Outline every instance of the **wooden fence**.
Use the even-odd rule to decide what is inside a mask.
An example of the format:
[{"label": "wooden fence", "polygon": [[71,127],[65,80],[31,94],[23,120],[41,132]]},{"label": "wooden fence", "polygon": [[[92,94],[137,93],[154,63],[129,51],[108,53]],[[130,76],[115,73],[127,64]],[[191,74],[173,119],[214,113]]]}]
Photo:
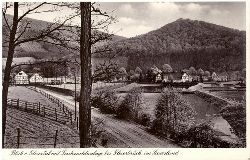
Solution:
[{"label": "wooden fence", "polygon": [[[73,135],[65,136],[65,135],[61,137],[59,134],[58,130],[55,130],[55,134],[50,136],[41,137],[27,136],[22,135],[21,129],[19,128],[17,128],[17,130],[16,135],[12,136],[9,135],[5,136],[7,142],[5,144],[6,148],[22,148],[28,146],[32,146],[36,148],[54,148],[62,146],[77,146],[80,144],[79,139],[79,135]],[[67,139],[71,138],[75,139],[75,140],[71,142],[69,141],[65,141],[65,137]],[[42,142],[41,140],[42,138]]]},{"label": "wooden fence", "polygon": [[34,87],[30,87],[31,86],[27,87],[27,88],[39,93],[40,93],[47,98],[52,102],[56,104],[57,105],[57,109],[58,108],[64,112],[70,115],[71,113],[72,115],[72,113],[64,103],[62,102],[57,98],[49,94],[48,93],[41,90],[38,90]]},{"label": "wooden fence", "polygon": [[64,110],[60,108],[52,107],[48,105],[41,104],[40,102],[31,102],[25,101],[18,99],[8,99],[8,106],[10,107],[14,107],[20,110],[28,112],[45,117],[52,120],[65,124],[69,121],[72,125],[72,114],[69,110],[68,113],[65,108]]}]

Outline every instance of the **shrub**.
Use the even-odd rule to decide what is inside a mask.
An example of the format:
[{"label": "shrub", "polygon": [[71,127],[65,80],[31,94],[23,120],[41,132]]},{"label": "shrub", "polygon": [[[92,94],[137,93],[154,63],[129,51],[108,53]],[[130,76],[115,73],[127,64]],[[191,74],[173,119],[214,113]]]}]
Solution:
[{"label": "shrub", "polygon": [[233,129],[235,133],[238,137],[242,139],[244,145],[245,145],[246,131],[246,103],[245,99],[240,102],[232,100],[229,101],[229,104],[222,108],[220,112],[223,118],[227,120],[230,125]]},{"label": "shrub", "polygon": [[155,115],[156,119],[154,120],[153,125],[151,131],[152,131],[161,135],[166,136],[174,137],[174,135],[177,135],[183,133],[181,132],[185,132],[194,125],[194,117],[196,113],[192,106],[188,103],[176,89],[166,88],[161,95],[161,96],[158,100],[155,111]]},{"label": "shrub", "polygon": [[141,89],[137,88],[136,89],[132,89],[125,97],[125,98],[122,102],[118,108],[116,113],[118,118],[130,120],[141,123],[140,122],[141,112],[143,104],[143,100],[142,96]]},{"label": "shrub", "polygon": [[118,97],[117,97],[115,92],[113,91],[101,91],[96,94],[96,95],[91,98],[91,105],[96,108],[99,108],[101,112],[106,113],[115,113],[116,109],[118,105]]},{"label": "shrub", "polygon": [[91,138],[90,140],[92,148],[93,147],[97,147],[97,144],[101,144],[104,147],[106,147],[107,143],[106,145],[107,141],[104,145],[103,142],[108,140],[104,137],[105,130],[103,128],[103,120],[96,118],[91,124],[91,130],[90,134]]}]

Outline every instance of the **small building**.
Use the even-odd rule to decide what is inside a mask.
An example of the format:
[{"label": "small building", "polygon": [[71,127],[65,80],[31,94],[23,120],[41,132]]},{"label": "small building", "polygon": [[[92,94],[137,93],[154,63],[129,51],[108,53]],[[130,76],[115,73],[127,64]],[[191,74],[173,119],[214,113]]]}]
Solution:
[{"label": "small building", "polygon": [[157,75],[156,73],[155,82],[162,82],[162,76],[159,72]]},{"label": "small building", "polygon": [[192,80],[192,76],[191,76],[186,73],[185,72],[182,76],[182,82],[192,82],[193,78]]},{"label": "small building", "polygon": [[41,76],[37,73],[36,73],[32,75],[29,80],[31,84],[32,83],[43,83],[43,77]]},{"label": "small building", "polygon": [[219,78],[215,72],[213,72],[211,76],[212,80],[215,81],[219,81]]},{"label": "small building", "polygon": [[228,79],[229,75],[225,72],[222,73],[218,75],[219,81],[225,82],[229,80]]},{"label": "small building", "polygon": [[22,85],[29,84],[29,81],[28,76],[24,71],[20,71],[19,73],[15,75],[14,79],[14,83],[18,85]]}]

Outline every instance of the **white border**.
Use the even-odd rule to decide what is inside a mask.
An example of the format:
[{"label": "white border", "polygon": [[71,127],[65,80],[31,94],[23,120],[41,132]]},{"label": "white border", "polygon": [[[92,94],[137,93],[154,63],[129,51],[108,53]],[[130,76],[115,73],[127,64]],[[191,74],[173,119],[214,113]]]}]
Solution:
[{"label": "white border", "polygon": [[[121,160],[127,159],[146,160],[144,159],[171,160],[183,160],[181,159],[190,160],[245,160],[250,159],[250,150],[249,145],[250,147],[249,137],[250,133],[249,124],[250,115],[249,114],[249,91],[250,83],[248,83],[248,80],[250,80],[250,74],[248,74],[250,67],[249,65],[250,61],[249,44],[250,40],[249,33],[250,22],[249,18],[250,8],[250,4],[248,1],[236,0],[232,1],[224,0],[216,1],[218,0],[198,0],[200,1],[180,0],[171,1],[163,0],[155,0],[157,1],[149,0],[137,0],[135,1],[131,0],[127,0],[123,2],[246,2],[246,33],[247,37],[246,44],[246,60],[247,78],[246,82],[247,82],[246,102],[247,102],[247,148],[242,148],[216,149],[212,148],[204,149],[195,149],[185,148],[167,149],[161,148],[160,150],[164,150],[179,151],[178,156],[102,156],[98,157],[94,156],[10,156],[10,154],[13,149],[1,149],[1,159],[8,160],[16,159],[21,160],[41,160],[45,159],[52,160],[66,160],[70,159],[74,160],[91,159],[91,160],[102,159],[116,160],[123,159]],[[96,150],[105,152],[107,149],[105,148],[98,149],[94,148],[84,149],[70,149],[68,150],[73,150],[79,152],[85,150],[93,151]],[[137,150],[150,151],[155,150],[155,148],[133,148],[133,150]],[[98,2],[122,2],[117,0],[95,0]],[[108,149],[110,152],[114,152],[117,149],[113,148]],[[19,151],[25,151],[29,152],[31,149],[20,149]],[[127,151],[132,149],[126,148],[120,150]],[[32,149],[32,150],[42,151],[44,149]],[[26,0],[26,2],[34,2],[34,0]],[[58,149],[50,149],[48,150],[58,151]],[[66,0],[68,1],[75,2],[74,0]],[[59,0],[49,0],[56,2]],[[43,0],[36,0],[36,2],[41,1]],[[3,22],[1,20],[0,24]],[[0,31],[2,31],[1,27]],[[2,115],[2,111],[0,114]],[[62,0],[60,1],[66,1]],[[2,45],[1,48],[2,51]]]}]

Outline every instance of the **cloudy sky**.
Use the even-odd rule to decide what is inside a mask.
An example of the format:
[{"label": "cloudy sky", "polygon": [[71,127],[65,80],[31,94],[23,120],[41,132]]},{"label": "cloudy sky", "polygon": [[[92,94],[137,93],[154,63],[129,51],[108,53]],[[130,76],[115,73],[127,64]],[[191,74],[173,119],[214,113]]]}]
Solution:
[{"label": "cloudy sky", "polygon": [[132,37],[141,34],[143,34],[161,27],[180,18],[187,18],[195,20],[201,20],[241,30],[246,30],[246,21],[245,23],[246,16],[245,14],[246,10],[244,2],[219,2],[213,2],[207,3],[203,2],[197,3],[183,3],[179,2],[173,3],[145,3],[135,2],[133,3],[101,3],[99,8],[109,11],[113,11],[112,15],[116,17],[118,22],[110,26],[110,30],[119,35],[127,37]]},{"label": "cloudy sky", "polygon": [[[104,2],[99,4],[100,9],[107,12],[114,17],[116,17],[116,23],[111,24],[109,27],[109,32],[118,35],[126,37],[132,37],[138,35],[143,34],[148,32],[159,28],[180,18],[188,18],[194,20],[202,20],[208,22],[214,23],[220,25],[241,30],[246,30],[246,7],[245,2],[201,2],[197,3],[187,2],[156,3],[142,2],[132,2],[128,3],[120,2]],[[48,15],[48,13],[40,14],[33,14],[28,17],[38,19],[46,21],[52,21],[60,16],[65,16],[70,14],[72,11],[65,9],[64,10]],[[13,10],[9,10],[9,14],[13,14]],[[75,22],[80,22],[80,19],[76,19]],[[22,12],[21,8],[19,12]]]}]

